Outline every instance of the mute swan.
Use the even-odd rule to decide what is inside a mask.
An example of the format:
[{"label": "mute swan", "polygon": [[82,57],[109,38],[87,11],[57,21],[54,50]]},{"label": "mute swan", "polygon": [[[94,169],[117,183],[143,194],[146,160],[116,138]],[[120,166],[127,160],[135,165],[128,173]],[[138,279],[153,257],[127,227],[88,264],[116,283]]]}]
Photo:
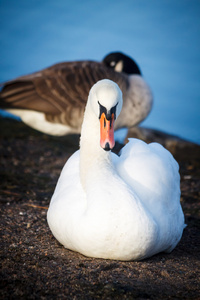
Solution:
[{"label": "mute swan", "polygon": [[47,218],[50,229],[57,240],[67,248],[81,253],[86,256],[109,259],[122,260],[139,260],[153,255],[162,251],[171,252],[175,247],[181,238],[184,227],[184,217],[180,203],[180,179],[177,163],[169,152],[159,144],[153,143],[148,145],[144,142],[136,139],[130,139],[128,144],[123,149],[120,157],[108,151],[114,146],[114,122],[119,115],[122,108],[122,94],[117,84],[106,79],[98,82],[91,88],[85,111],[80,140],[80,149],[72,155],[65,165],[60,176],[47,213]]},{"label": "mute swan", "polygon": [[149,114],[152,104],[152,96],[151,91],[141,74],[140,70],[134,60],[124,54],[115,52],[106,56],[102,62],[88,61],[83,61],[65,62],[57,64],[35,73],[14,79],[3,84],[0,94],[0,107],[11,113],[20,117],[24,123],[38,130],[48,134],[60,136],[71,133],[80,133],[84,111],[89,91],[93,84],[99,80],[105,78],[110,79],[118,83],[123,92],[124,98],[124,103],[122,112],[115,125],[115,129],[125,127],[131,127],[141,122]]}]

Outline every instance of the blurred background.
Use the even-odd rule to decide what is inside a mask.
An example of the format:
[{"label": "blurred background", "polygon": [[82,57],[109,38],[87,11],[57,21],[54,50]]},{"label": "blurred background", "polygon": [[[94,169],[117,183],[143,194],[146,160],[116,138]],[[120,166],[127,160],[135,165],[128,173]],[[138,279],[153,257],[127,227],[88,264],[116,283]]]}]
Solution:
[{"label": "blurred background", "polygon": [[110,1],[78,0],[74,1],[62,0],[4,0],[0,0],[0,82],[33,72],[62,61],[90,59],[100,61],[107,54],[112,51],[121,51],[135,59],[139,65],[146,80],[151,87],[154,95],[154,105],[151,113],[141,125],[177,135],[193,142],[200,143],[200,11],[200,0],[150,0],[116,0]]}]

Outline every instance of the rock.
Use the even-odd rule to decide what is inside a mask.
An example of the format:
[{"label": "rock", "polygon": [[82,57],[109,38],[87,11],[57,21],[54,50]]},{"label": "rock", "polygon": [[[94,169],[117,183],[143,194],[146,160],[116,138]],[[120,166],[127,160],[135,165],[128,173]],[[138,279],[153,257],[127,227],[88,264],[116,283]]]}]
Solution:
[{"label": "rock", "polygon": [[192,156],[193,159],[200,159],[200,145],[191,142],[180,138],[177,136],[168,134],[158,130],[142,127],[134,127],[130,129],[129,130],[126,139],[126,143],[128,140],[128,138],[134,137],[142,140],[146,142],[147,143],[156,142],[161,144],[173,154],[179,160],[188,158],[188,156]]}]

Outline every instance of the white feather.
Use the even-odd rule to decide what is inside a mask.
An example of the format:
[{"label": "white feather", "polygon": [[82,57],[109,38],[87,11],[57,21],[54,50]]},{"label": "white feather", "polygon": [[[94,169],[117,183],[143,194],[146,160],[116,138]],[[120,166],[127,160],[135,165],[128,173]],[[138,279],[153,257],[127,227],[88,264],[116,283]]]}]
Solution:
[{"label": "white feather", "polygon": [[[48,223],[53,234],[59,242],[67,248],[81,253],[88,256],[110,259],[127,260],[139,260],[153,255],[162,251],[172,251],[181,238],[184,227],[184,217],[180,203],[180,179],[177,163],[169,152],[157,143],[148,144],[136,139],[130,139],[128,144],[123,149],[120,157],[105,151],[101,148],[99,142],[100,136],[99,131],[98,106],[94,103],[97,99],[105,104],[104,100],[109,90],[108,108],[113,107],[118,100],[122,103],[121,93],[117,85],[109,81],[102,80],[93,87],[88,99],[82,128],[80,148],[67,162],[62,171],[48,210]],[[115,97],[111,97],[112,91]]]}]

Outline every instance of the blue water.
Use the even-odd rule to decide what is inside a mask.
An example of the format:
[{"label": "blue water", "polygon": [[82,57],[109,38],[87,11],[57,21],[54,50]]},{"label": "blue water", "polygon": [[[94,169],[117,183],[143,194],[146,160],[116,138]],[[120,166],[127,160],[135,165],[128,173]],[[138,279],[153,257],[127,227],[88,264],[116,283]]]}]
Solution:
[{"label": "blue water", "polygon": [[5,1],[0,0],[0,82],[8,80],[40,69],[61,61],[89,59],[100,60],[108,53],[112,51],[121,51],[133,57],[139,64],[144,76],[151,87],[154,95],[154,104],[152,112],[142,125],[148,127],[154,128],[177,135],[200,144],[200,40],[199,36],[200,30],[200,0],[189,0],[150,0],[99,1],[87,0],[68,1],[64,0],[21,0],[17,1],[9,0]]}]

